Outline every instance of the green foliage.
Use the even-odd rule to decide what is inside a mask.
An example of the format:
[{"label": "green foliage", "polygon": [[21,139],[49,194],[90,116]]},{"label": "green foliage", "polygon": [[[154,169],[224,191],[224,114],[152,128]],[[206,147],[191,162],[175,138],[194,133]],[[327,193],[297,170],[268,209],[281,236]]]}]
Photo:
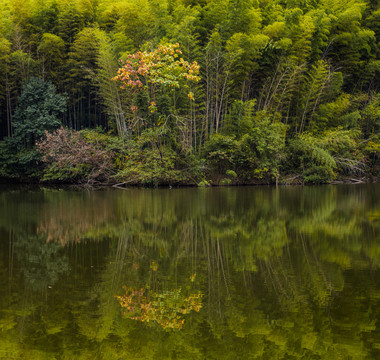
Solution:
[{"label": "green foliage", "polygon": [[69,56],[67,61],[67,65],[69,69],[69,76],[67,79],[67,84],[70,92],[75,96],[71,101],[77,102],[89,91],[95,91],[94,87],[96,84],[93,80],[94,73],[97,68],[97,60],[99,48],[99,30],[92,28],[85,28],[76,34],[75,39],[70,48]]},{"label": "green foliage", "polygon": [[270,116],[264,112],[258,112],[252,119],[252,127],[250,131],[241,138],[240,142],[239,157],[237,161],[249,179],[252,175],[251,171],[253,171],[253,177],[263,178],[265,173],[271,177],[279,177],[279,166],[285,146],[285,142],[286,126],[277,120],[272,120]]},{"label": "green foliage", "polygon": [[[215,175],[221,176],[229,171],[233,171],[230,175],[235,178],[237,172],[239,175],[239,179],[243,181],[250,181],[254,179],[264,179],[269,181],[279,176],[279,167],[285,146],[285,142],[286,126],[276,119],[273,120],[271,116],[265,112],[254,112],[254,102],[243,103],[238,101],[234,105],[229,115],[225,128],[222,128],[222,132],[231,135],[213,135],[206,145],[207,157],[211,172]],[[230,136],[234,133],[235,137]]]},{"label": "green foliage", "polygon": [[300,171],[302,171],[302,176],[305,183],[327,183],[331,181],[336,177],[338,172],[342,175],[359,175],[364,173],[366,168],[365,159],[362,150],[356,140],[360,132],[353,130],[345,130],[339,128],[335,130],[326,131],[322,134],[318,136],[309,133],[305,133],[291,142],[290,147],[290,162]]},{"label": "green foliage", "polygon": [[0,157],[4,160],[0,162],[0,175],[7,177],[33,177],[39,174],[39,166],[40,156],[35,147],[35,143],[43,137],[45,131],[51,131],[59,127],[61,123],[60,117],[66,108],[66,100],[64,96],[57,94],[54,85],[50,82],[45,82],[41,79],[37,78],[32,78],[24,84],[22,93],[19,99],[19,104],[15,111],[12,124],[14,129],[14,133],[12,137],[7,138],[0,143]]},{"label": "green foliage", "polygon": [[203,188],[211,186],[211,181],[203,180],[197,184],[198,187]]},{"label": "green foliage", "polygon": [[119,158],[119,170],[115,177],[119,182],[123,182],[127,184],[140,184],[152,186],[188,183],[196,183],[197,173],[197,161],[190,153],[182,153],[166,128],[162,127],[148,129],[144,131],[133,141],[129,141],[127,147],[125,155]]},{"label": "green foliage", "polygon": [[234,156],[236,153],[238,148],[238,144],[236,140],[229,136],[225,135],[216,134],[211,136],[209,141],[207,142],[206,146],[207,162],[209,167],[209,171],[214,175],[223,174],[234,165]]},{"label": "green foliage", "polygon": [[64,96],[57,94],[54,85],[50,82],[46,82],[38,78],[32,78],[24,84],[21,95],[19,99],[19,104],[15,111],[13,118],[14,133],[13,138],[19,148],[32,148],[36,142],[43,136],[45,131],[51,131],[59,127],[61,123],[60,117],[66,109],[66,100]]},{"label": "green foliage", "polygon": [[361,125],[363,133],[368,137],[379,134],[380,128],[380,94],[373,94],[370,98],[369,102],[361,112]]},{"label": "green foliage", "polygon": [[332,128],[335,127],[340,126],[346,129],[353,129],[358,127],[359,121],[361,118],[360,112],[358,110],[354,109],[350,100],[350,96],[347,94],[342,94],[336,101],[324,104],[320,106],[315,116],[316,127],[320,129]]},{"label": "green foliage", "polygon": [[0,176],[6,178],[22,178],[26,177],[35,178],[39,177],[41,175],[40,171],[40,167],[38,163],[40,159],[40,155],[38,153],[34,148],[30,149],[23,149],[17,146],[17,143],[11,138],[6,138],[2,141],[0,141]]},{"label": "green foliage", "polygon": [[[142,145],[137,143],[140,136],[165,124],[169,140],[160,145],[161,155],[156,148],[139,155],[139,164],[157,162],[151,184],[165,183],[170,181],[198,183],[203,178],[213,179],[218,184],[228,170],[234,170],[239,176],[232,182],[272,182],[279,178],[282,172],[302,175],[300,160],[284,163],[285,153],[291,154],[294,145],[299,153],[308,153],[310,172],[320,172],[324,166],[329,170],[321,177],[327,182],[344,175],[361,176],[377,174],[379,125],[378,120],[380,72],[380,13],[375,1],[347,0],[320,1],[194,0],[173,1],[169,0],[60,0],[38,1],[4,0],[0,5],[0,75],[3,80],[0,85],[0,139],[14,134],[12,149],[7,142],[2,145],[2,174],[18,173],[29,162],[27,174],[38,173],[38,155],[31,149],[45,129],[51,131],[58,127],[56,120],[62,115],[63,124],[74,130],[101,128],[125,139],[129,143],[118,152],[119,171],[125,150],[135,154]],[[23,108],[22,86],[34,77],[51,81],[61,93],[66,93],[68,108],[55,114]],[[337,165],[320,165],[329,157],[323,151],[331,152],[323,146],[311,146],[322,150],[299,150],[308,148],[299,142],[304,133],[320,139],[327,132],[341,131],[361,131],[355,135],[361,155],[332,155]],[[125,177],[133,179],[141,172],[144,185],[148,184],[150,169],[145,166]],[[29,96],[36,108],[43,108],[37,97]],[[118,83],[109,80],[117,76],[126,89],[122,90]],[[175,171],[189,168],[184,177]]]},{"label": "green foliage", "polygon": [[59,36],[52,34],[48,33],[44,33],[40,42],[37,50],[41,57],[42,66],[43,72],[43,76],[50,80],[54,83],[59,86],[58,80],[61,76],[62,67],[63,63],[65,48],[65,44],[63,40]]},{"label": "green foliage", "polygon": [[134,118],[128,106],[128,96],[123,95],[117,83],[109,81],[117,71],[118,65],[115,52],[118,45],[111,41],[105,32],[98,31],[97,35],[99,42],[99,47],[96,60],[97,64],[96,78],[99,89],[98,93],[102,99],[106,108],[106,112],[111,120],[115,122],[117,132],[122,138],[128,135],[127,123],[128,118]]},{"label": "green foliage", "polygon": [[237,177],[237,175],[235,171],[231,170],[227,170],[226,173],[226,175],[230,177],[231,178],[232,178],[236,179]]},{"label": "green foliage", "polygon": [[220,185],[230,185],[231,183],[231,179],[227,178],[223,178],[220,182]]}]

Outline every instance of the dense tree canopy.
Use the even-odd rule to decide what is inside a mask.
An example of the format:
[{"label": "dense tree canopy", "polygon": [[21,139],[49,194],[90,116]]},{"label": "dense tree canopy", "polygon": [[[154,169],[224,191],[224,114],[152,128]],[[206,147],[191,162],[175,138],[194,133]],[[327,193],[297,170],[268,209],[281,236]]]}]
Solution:
[{"label": "dense tree canopy", "polygon": [[[23,84],[33,76],[52,82],[58,91],[67,97],[67,106],[59,121],[63,125],[77,131],[89,128],[108,133],[119,144],[114,160],[116,178],[143,184],[143,178],[156,178],[155,183],[197,183],[202,180],[218,183],[229,180],[239,183],[293,179],[300,182],[328,182],[343,176],[359,178],[378,175],[379,157],[380,11],[378,2],[355,0],[314,1],[216,0],[193,1],[183,0],[121,0],[115,1],[67,0],[34,1],[0,0],[0,75],[3,80],[0,85],[0,138],[17,136],[17,109],[25,99],[20,98]],[[187,168],[185,176],[147,174],[140,176],[141,168],[133,170],[128,159],[139,158],[144,163],[150,162],[155,151],[162,160],[164,154],[173,153],[172,166],[166,170],[182,174]],[[229,178],[225,171],[232,171],[238,176]],[[111,80],[116,77],[124,84]],[[122,146],[117,136],[124,139]]]}]

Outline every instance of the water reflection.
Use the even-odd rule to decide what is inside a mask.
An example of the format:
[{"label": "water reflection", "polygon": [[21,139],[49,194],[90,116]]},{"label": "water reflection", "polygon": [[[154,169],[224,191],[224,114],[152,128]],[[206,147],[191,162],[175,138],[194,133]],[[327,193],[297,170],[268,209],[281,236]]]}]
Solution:
[{"label": "water reflection", "polygon": [[243,188],[74,192],[54,190],[0,192],[0,359],[52,358],[73,359],[153,359],[380,359],[380,271],[380,222],[379,185],[357,186],[290,188]]},{"label": "water reflection", "polygon": [[193,311],[199,312],[202,306],[201,299],[201,292],[186,296],[182,294],[181,289],[169,290],[161,292],[154,292],[147,286],[139,289],[125,287],[125,294],[116,297],[123,309],[123,315],[131,319],[143,322],[155,322],[162,326],[163,329],[182,329],[185,319],[183,315],[187,314]]}]

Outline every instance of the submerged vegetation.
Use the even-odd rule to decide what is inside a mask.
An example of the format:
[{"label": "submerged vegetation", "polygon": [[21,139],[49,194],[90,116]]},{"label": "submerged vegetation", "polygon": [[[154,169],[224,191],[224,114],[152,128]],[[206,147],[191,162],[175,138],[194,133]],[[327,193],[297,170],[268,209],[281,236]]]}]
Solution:
[{"label": "submerged vegetation", "polygon": [[116,0],[62,0],[36,1],[0,0],[0,9],[0,122],[0,178],[57,182],[159,185],[191,184],[214,185],[261,183],[327,183],[343,178],[358,180],[375,178],[379,175],[380,79],[380,8],[378,2],[369,0],[298,1],[234,0]]}]

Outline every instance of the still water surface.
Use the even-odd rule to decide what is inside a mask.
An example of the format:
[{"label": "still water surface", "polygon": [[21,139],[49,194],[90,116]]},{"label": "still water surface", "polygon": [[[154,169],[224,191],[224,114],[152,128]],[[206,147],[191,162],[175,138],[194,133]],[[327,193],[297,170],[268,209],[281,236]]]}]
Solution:
[{"label": "still water surface", "polygon": [[297,187],[286,188],[256,187],[204,189],[110,190],[95,191],[0,189],[0,359],[156,359],[269,359],[380,359],[380,185]]}]

